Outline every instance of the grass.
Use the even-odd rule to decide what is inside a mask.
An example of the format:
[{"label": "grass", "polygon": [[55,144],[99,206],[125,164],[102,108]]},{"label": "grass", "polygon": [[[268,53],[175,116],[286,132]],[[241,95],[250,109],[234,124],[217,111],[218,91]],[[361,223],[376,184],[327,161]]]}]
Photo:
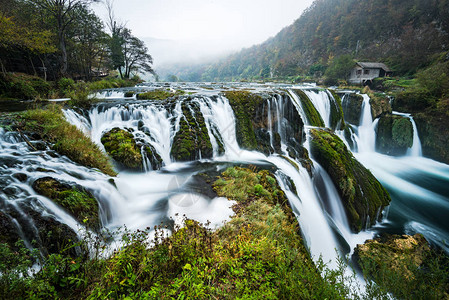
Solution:
[{"label": "grass", "polygon": [[104,173],[111,176],[117,175],[111,164],[109,159],[99,148],[99,147],[86,136],[75,126],[67,122],[64,117],[60,106],[55,105],[51,105],[44,109],[29,110],[23,113],[20,127],[27,131],[36,132],[41,135],[44,139],[53,144],[53,149],[59,153],[68,157],[75,162],[85,166],[99,169]]}]

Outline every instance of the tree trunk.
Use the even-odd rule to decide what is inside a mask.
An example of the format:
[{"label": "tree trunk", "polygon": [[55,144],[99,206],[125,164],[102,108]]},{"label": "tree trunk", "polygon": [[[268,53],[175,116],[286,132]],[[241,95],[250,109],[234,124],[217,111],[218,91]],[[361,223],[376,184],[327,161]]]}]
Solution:
[{"label": "tree trunk", "polygon": [[122,72],[121,67],[118,68],[120,75],[121,79],[123,79],[123,75]]},{"label": "tree trunk", "polygon": [[44,61],[39,55],[39,58],[41,61],[44,74],[44,80],[47,81],[47,72]]},{"label": "tree trunk", "polygon": [[66,45],[65,40],[64,33],[62,30],[59,32],[59,36],[61,55],[61,67],[60,72],[62,77],[67,77],[68,62],[67,55]]},{"label": "tree trunk", "polygon": [[28,55],[28,57],[32,66],[33,72],[34,72],[34,76],[37,76],[37,72],[34,65],[33,61],[30,55]]}]

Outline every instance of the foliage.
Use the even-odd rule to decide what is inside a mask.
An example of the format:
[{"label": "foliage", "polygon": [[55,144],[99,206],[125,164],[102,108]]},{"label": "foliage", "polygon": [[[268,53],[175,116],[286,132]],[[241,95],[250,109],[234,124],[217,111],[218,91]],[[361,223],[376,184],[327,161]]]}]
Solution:
[{"label": "foliage", "polygon": [[106,174],[111,175],[116,174],[111,165],[109,160],[96,144],[92,141],[73,125],[69,124],[65,119],[59,106],[49,106],[45,109],[37,109],[24,112],[22,116],[23,122],[18,126],[25,130],[39,133],[45,139],[53,144],[53,149],[63,155],[67,155],[71,159],[76,162],[89,167],[97,168]]},{"label": "foliage", "polygon": [[339,79],[348,80],[351,70],[355,67],[355,62],[352,55],[342,55],[335,58],[330,61],[329,65],[324,74],[325,78],[325,83],[329,85],[333,85],[337,83]]},{"label": "foliage", "polygon": [[[431,62],[434,54],[446,51],[449,44],[449,26],[446,20],[449,19],[449,2],[440,0],[394,1],[375,0],[371,1],[347,0],[317,0],[291,25],[283,29],[274,37],[261,44],[243,50],[211,65],[202,65],[177,74],[183,78],[197,78],[200,72],[202,81],[214,81],[223,80],[232,81],[244,79],[251,80],[261,79],[260,74],[269,68],[275,79],[291,79],[301,75],[315,75],[318,79],[337,57],[350,56],[362,61],[383,61],[398,75],[411,75]],[[340,78],[344,79],[346,74],[342,73]]]},{"label": "foliage", "polygon": [[7,98],[11,98],[25,100],[47,98],[51,92],[52,88],[51,84],[45,81],[40,77],[19,73],[8,74],[5,75],[0,74],[0,97]]}]

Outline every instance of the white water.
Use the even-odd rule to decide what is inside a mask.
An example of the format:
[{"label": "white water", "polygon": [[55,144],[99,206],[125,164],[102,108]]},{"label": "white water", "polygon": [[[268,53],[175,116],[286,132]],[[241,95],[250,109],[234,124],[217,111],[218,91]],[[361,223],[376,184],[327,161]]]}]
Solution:
[{"label": "white water", "polygon": [[[14,171],[25,172],[30,178],[23,184],[14,181],[9,184],[20,187],[28,197],[38,198],[47,214],[55,215],[62,222],[77,228],[77,222],[46,198],[36,195],[30,186],[34,179],[48,175],[48,173],[35,171],[38,165],[57,172],[55,178],[79,184],[91,190],[102,204],[102,225],[112,229],[125,224],[130,229],[151,227],[171,217],[180,220],[174,216],[185,214],[202,222],[209,219],[216,227],[229,218],[231,202],[227,202],[222,198],[209,199],[199,194],[190,187],[195,175],[203,169],[193,163],[174,163],[170,156],[172,141],[179,127],[179,121],[182,116],[181,100],[172,107],[166,107],[157,102],[148,102],[101,105],[90,110],[85,117],[71,110],[64,111],[66,118],[87,134],[101,147],[101,135],[114,127],[133,128],[133,134],[150,143],[164,160],[163,170],[143,173],[133,173],[121,172],[116,179],[117,190],[107,182],[107,177],[96,172],[70,163],[68,159],[41,157],[39,153],[30,154],[25,144],[14,141],[8,143],[4,132],[0,130],[2,157],[17,150],[27,163],[23,166],[0,170],[9,176]],[[234,113],[226,98],[214,94],[214,97],[199,96],[194,100],[199,106],[205,120],[214,152],[213,163],[229,162],[254,164],[271,163],[277,167],[276,178],[286,193],[301,226],[302,231],[312,255],[315,259],[322,255],[325,261],[332,261],[331,266],[335,266],[337,256],[343,245],[338,242],[342,237],[351,250],[358,244],[373,236],[376,231],[389,226],[401,227],[409,232],[421,232],[425,228],[432,228],[432,234],[424,234],[437,244],[447,233],[447,228],[440,224],[435,224],[426,216],[419,215],[412,207],[406,208],[399,198],[397,207],[393,204],[388,218],[374,230],[353,234],[349,228],[344,210],[332,181],[315,161],[314,177],[322,177],[324,191],[318,190],[307,172],[297,160],[298,170],[286,160],[277,155],[266,156],[261,153],[241,149],[237,143]],[[422,203],[423,199],[437,211],[447,211],[447,198],[409,180],[416,172],[423,175],[431,174],[449,182],[448,167],[420,157],[419,140],[414,122],[414,138],[413,155],[406,158],[395,158],[375,153],[375,129],[377,122],[372,120],[369,97],[365,95],[360,125],[353,136],[359,150],[355,155],[389,189],[405,190],[403,199],[415,197],[412,203]],[[281,137],[282,153],[286,153],[286,137],[282,129],[285,100],[279,96],[268,100],[270,142],[273,146],[273,133],[278,133]],[[304,123],[309,124],[297,95],[289,90],[291,99]],[[286,175],[296,184],[298,195],[289,190]],[[323,120],[330,120],[330,111],[325,105],[321,108]],[[218,156],[218,138],[223,143],[225,154]],[[328,95],[310,92],[329,102]],[[309,150],[309,143],[306,139],[304,146]],[[2,199],[7,197],[1,193]]]},{"label": "white water", "polygon": [[422,155],[422,147],[419,136],[418,137],[418,132],[416,124],[411,114],[402,113],[396,112],[392,112],[392,114],[401,116],[406,117],[409,119],[412,124],[413,132],[413,142],[412,147],[407,150],[407,155],[410,156],[417,157],[421,157]]},{"label": "white water", "polygon": [[319,90],[317,91],[313,90],[303,89],[303,91],[311,101],[314,106],[324,121],[325,127],[329,128],[332,126],[330,125],[331,119],[331,105],[330,101],[329,96],[326,91]]}]

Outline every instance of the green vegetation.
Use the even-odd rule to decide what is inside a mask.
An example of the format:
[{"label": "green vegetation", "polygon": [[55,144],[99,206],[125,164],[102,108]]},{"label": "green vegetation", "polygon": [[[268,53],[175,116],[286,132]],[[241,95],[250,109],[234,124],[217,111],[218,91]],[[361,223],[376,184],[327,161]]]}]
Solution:
[{"label": "green vegetation", "polygon": [[236,138],[238,143],[241,148],[244,148],[249,150],[253,150],[257,149],[257,143],[252,122],[252,117],[257,107],[261,105],[264,101],[262,97],[253,93],[246,91],[227,91],[223,93],[227,99],[228,99],[236,117]]},{"label": "green vegetation", "polygon": [[189,161],[197,159],[201,156],[203,158],[211,158],[213,154],[213,149],[205,122],[204,118],[197,103],[185,101],[181,105],[183,116],[180,120],[179,129],[174,138],[170,154],[177,161]]},{"label": "green vegetation", "polygon": [[319,129],[313,129],[310,131],[311,137],[311,152],[314,158],[328,173],[335,185],[342,199],[352,229],[357,232],[364,228],[366,224],[372,225],[377,221],[378,211],[388,205],[391,200],[389,194],[372,174],[372,173],[356,160],[351,153],[346,147],[342,140],[330,131]]},{"label": "green vegetation", "polygon": [[349,77],[351,70],[355,67],[355,62],[352,55],[341,55],[329,61],[329,65],[326,70],[324,74],[325,78],[325,83],[328,85],[334,85],[338,83],[340,79],[346,81]]},{"label": "green vegetation", "polygon": [[91,245],[91,256],[68,257],[64,252],[48,256],[43,262],[43,267],[32,276],[24,271],[31,265],[32,254],[19,247],[23,254],[18,256],[6,244],[0,244],[0,272],[0,295],[16,298],[58,299],[155,299],[174,298],[178,299],[205,298],[230,299],[242,298],[295,299],[344,299],[354,295],[345,283],[344,268],[334,271],[329,271],[320,260],[317,266],[312,262],[303,243],[296,220],[288,206],[284,203],[285,196],[274,192],[280,191],[273,176],[267,172],[240,168],[229,168],[214,185],[221,195],[232,198],[237,191],[232,186],[237,183],[251,194],[245,196],[240,194],[235,216],[215,232],[192,220],[186,220],[183,228],[177,227],[169,238],[164,235],[161,226],[156,227],[155,244],[150,246],[149,229],[132,233],[125,231],[122,237],[123,247],[106,260],[99,255],[105,246],[99,239],[93,239],[88,235],[80,245],[82,250]]},{"label": "green vegetation", "polygon": [[301,102],[301,105],[311,126],[324,127],[325,127],[324,121],[323,120],[311,101],[308,97],[302,90],[297,89],[293,91],[298,95]]},{"label": "green vegetation", "polygon": [[102,136],[101,141],[104,146],[107,153],[117,162],[122,165],[126,168],[133,169],[142,169],[143,160],[142,155],[140,149],[137,145],[133,135],[130,131],[125,129],[121,129],[116,127],[111,130],[107,132]]},{"label": "green vegetation", "polygon": [[33,184],[33,189],[40,194],[49,198],[72,214],[80,223],[84,223],[90,227],[98,230],[100,225],[99,216],[99,212],[97,200],[92,195],[86,191],[60,182],[53,178],[49,177],[44,177],[36,180]]},{"label": "green vegetation", "polygon": [[430,248],[424,237],[419,234],[412,236],[405,236],[389,235],[373,240],[369,240],[363,245],[358,245],[355,251],[355,255],[359,263],[368,279],[373,280],[378,284],[377,288],[384,292],[389,292],[399,299],[447,299],[449,296],[449,263],[447,256]]},{"label": "green vegetation", "polygon": [[441,51],[447,51],[449,26],[446,21],[449,17],[449,2],[439,0],[423,0],[409,1],[405,0],[389,1],[377,0],[369,1],[347,0],[321,0],[315,2],[291,25],[283,29],[274,37],[259,45],[245,49],[211,65],[201,65],[196,68],[191,67],[177,73],[182,78],[204,81],[238,81],[243,79],[250,81],[276,80],[294,82],[299,79],[304,82],[322,80],[324,75],[334,83],[346,78],[351,58],[361,61],[385,62],[397,76],[411,76],[419,70],[428,66]]},{"label": "green vegetation", "polygon": [[176,93],[168,91],[168,90],[161,89],[157,89],[152,91],[137,94],[137,99],[142,100],[165,100],[165,99],[179,95],[183,94],[182,93],[181,91],[177,91]]},{"label": "green vegetation", "polygon": [[45,140],[53,144],[52,148],[59,153],[68,157],[75,162],[88,167],[97,168],[106,174],[113,176],[116,174],[109,160],[94,142],[93,142],[78,129],[73,125],[69,124],[65,119],[59,106],[49,106],[45,109],[28,110],[22,114],[19,127],[26,131],[34,132],[38,134]]}]

